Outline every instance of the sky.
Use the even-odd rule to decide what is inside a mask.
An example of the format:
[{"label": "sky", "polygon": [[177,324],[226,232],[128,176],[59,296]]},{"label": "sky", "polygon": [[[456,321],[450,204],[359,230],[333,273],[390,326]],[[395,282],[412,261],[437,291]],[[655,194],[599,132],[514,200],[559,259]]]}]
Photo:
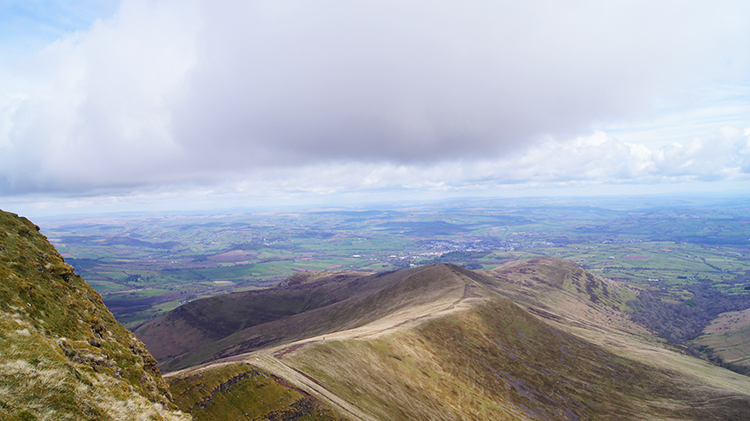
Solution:
[{"label": "sky", "polygon": [[457,197],[714,193],[745,195],[750,191],[750,3],[743,1],[400,1],[100,0],[32,1],[0,0],[0,209],[30,215],[82,212],[356,204],[404,200],[433,200]]}]

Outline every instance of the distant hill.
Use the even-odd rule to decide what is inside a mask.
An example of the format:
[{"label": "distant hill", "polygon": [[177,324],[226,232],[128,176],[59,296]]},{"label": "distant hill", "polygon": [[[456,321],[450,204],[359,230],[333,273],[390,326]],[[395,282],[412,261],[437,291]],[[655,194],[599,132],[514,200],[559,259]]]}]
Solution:
[{"label": "distant hill", "polygon": [[[610,419],[666,419],[711,420],[745,419],[750,411],[750,378],[720,368],[671,346],[628,318],[627,303],[637,292],[590,273],[566,260],[547,258],[512,262],[487,272],[471,271],[453,265],[439,264],[372,275],[319,276],[299,282],[291,280],[269,290],[235,294],[195,301],[147,324],[136,331],[169,372],[166,380],[182,391],[178,404],[199,419],[212,419],[207,414],[230,413],[243,398],[280,402],[265,395],[264,376],[303,394],[292,400],[298,406],[308,398],[320,405],[304,414],[360,420],[433,419],[437,420],[536,419],[561,420]],[[201,388],[209,380],[215,386]]]},{"label": "distant hill", "polygon": [[156,366],[156,361],[136,337],[116,321],[104,305],[100,296],[82,279],[76,275],[33,223],[16,215],[0,211],[0,420],[187,420],[191,418],[179,412],[171,401],[169,389]]}]

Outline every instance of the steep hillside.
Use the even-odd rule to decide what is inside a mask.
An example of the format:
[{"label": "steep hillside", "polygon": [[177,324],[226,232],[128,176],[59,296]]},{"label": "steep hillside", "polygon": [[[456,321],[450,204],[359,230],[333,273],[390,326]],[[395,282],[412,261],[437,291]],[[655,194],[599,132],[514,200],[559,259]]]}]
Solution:
[{"label": "steep hillside", "polygon": [[[181,362],[223,360],[165,375],[174,387],[199,373],[207,377],[228,367],[270,374],[279,384],[293,387],[343,417],[356,420],[398,420],[421,419],[441,420],[532,419],[565,420],[602,419],[651,419],[724,420],[745,418],[750,411],[750,379],[668,347],[643,328],[633,324],[622,310],[634,293],[610,281],[596,277],[569,262],[558,259],[538,259],[505,265],[491,272],[472,272],[453,265],[438,265],[349,279],[347,290],[355,295],[331,304],[239,330],[198,351],[183,355]],[[264,387],[253,388],[249,379],[243,392],[265,400]],[[210,396],[193,387],[193,402]]]},{"label": "steep hillside", "polygon": [[[168,371],[188,367],[199,363],[305,338],[353,328],[369,323],[399,310],[446,299],[455,301],[463,295],[465,284],[457,278],[455,273],[442,264],[433,266],[367,276],[325,279],[317,282],[215,297],[187,304],[143,326],[135,331],[159,361],[162,368]],[[231,325],[234,329],[222,329],[222,325]]]},{"label": "steep hillside", "polygon": [[599,345],[616,349],[626,349],[634,340],[639,341],[656,342],[659,347],[662,341],[657,340],[649,330],[631,320],[627,303],[636,298],[636,291],[610,280],[599,277],[566,260],[554,258],[540,258],[507,263],[484,273],[484,284],[556,327],[563,328]]},{"label": "steep hillside", "polygon": [[[279,287],[266,290],[243,292],[218,296],[188,303],[162,317],[158,318],[135,329],[136,335],[148,344],[149,351],[163,364],[175,356],[202,349],[208,344],[242,330],[334,303],[354,294],[358,285],[351,285],[348,281],[362,276],[361,274],[342,272],[336,272],[325,277],[316,272],[317,276],[308,273],[295,275],[282,283]],[[314,278],[316,282],[307,282]]]},{"label": "steep hillside", "polygon": [[693,342],[697,345],[703,347],[709,352],[711,359],[721,365],[743,374],[750,375],[750,309],[747,310],[728,312],[722,314],[717,317],[704,329],[703,334]]},{"label": "steep hillside", "polygon": [[611,419],[648,419],[717,420],[740,419],[750,412],[750,396],[707,387],[677,373],[624,358],[563,331],[551,327],[507,301],[499,299],[428,321],[419,327],[373,338],[316,343],[304,346],[285,355],[279,362],[300,372],[375,419],[487,420],[538,419],[554,420]]},{"label": "steep hillside", "polygon": [[0,420],[133,420],[137,419],[178,420],[190,418],[173,409],[168,386],[156,367],[156,361],[137,338],[114,319],[96,292],[79,277],[31,222],[16,215],[0,211]]}]

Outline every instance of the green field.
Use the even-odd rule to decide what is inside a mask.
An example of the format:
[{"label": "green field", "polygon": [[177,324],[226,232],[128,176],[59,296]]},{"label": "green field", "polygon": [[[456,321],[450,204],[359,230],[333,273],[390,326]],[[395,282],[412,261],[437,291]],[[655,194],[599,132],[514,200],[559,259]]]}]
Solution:
[{"label": "green field", "polygon": [[131,328],[189,300],[239,290],[268,287],[299,271],[344,269],[378,272],[437,262],[455,263],[471,269],[489,269],[511,260],[547,256],[570,259],[592,272],[646,289],[665,291],[679,298],[685,296],[684,287],[702,280],[711,280],[720,291],[745,294],[750,272],[750,207],[745,199],[705,201],[661,198],[657,200],[557,199],[531,199],[507,201],[469,200],[461,202],[399,205],[381,209],[344,209],[265,213],[236,212],[207,215],[173,214],[132,214],[40,219],[42,231],[82,276],[100,293],[121,322]]}]

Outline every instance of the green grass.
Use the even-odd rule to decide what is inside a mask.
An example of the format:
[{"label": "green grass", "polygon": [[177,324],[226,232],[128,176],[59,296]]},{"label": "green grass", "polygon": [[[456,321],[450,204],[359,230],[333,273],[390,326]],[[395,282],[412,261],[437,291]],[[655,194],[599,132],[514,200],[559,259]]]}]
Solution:
[{"label": "green grass", "polygon": [[[745,286],[750,284],[745,274],[750,268],[750,246],[746,233],[750,216],[744,203],[721,202],[721,206],[695,201],[658,201],[646,205],[644,201],[632,200],[619,203],[600,199],[580,201],[539,200],[500,202],[473,200],[458,204],[419,204],[381,210],[308,211],[260,214],[186,215],[143,215],[92,217],[90,221],[48,221],[43,228],[74,258],[91,258],[75,267],[108,299],[111,293],[151,287],[167,291],[195,289],[189,299],[235,291],[245,285],[269,286],[303,269],[324,270],[331,267],[356,270],[385,271],[440,261],[489,270],[508,258],[523,259],[545,256],[566,258],[599,275],[647,289],[664,288],[674,301],[690,298],[681,291],[696,278],[713,280],[719,290],[735,294],[746,293]],[[165,301],[157,300],[135,312],[114,310],[117,317],[132,327],[159,314]],[[476,241],[487,254],[482,257],[446,258],[453,247],[468,247]],[[252,254],[244,265],[210,259],[232,250],[244,250]],[[216,288],[212,280],[233,281],[238,287]],[[143,245],[171,243],[176,244],[166,250]],[[453,242],[454,246],[436,247],[435,241]],[[138,274],[145,280],[134,282],[127,277]],[[647,259],[625,259],[623,256],[643,256]]]},{"label": "green grass", "polygon": [[104,305],[100,296],[67,265],[56,251],[28,220],[0,211],[0,374],[0,419],[120,420],[132,419],[135,414],[157,420],[171,420],[186,419],[182,414],[169,410],[168,386],[155,367],[155,361],[136,337],[118,323]]},{"label": "green grass", "polygon": [[[175,359],[173,367],[255,350],[263,358],[273,358],[304,373],[337,397],[377,419],[571,419],[727,419],[743,412],[749,397],[732,391],[729,384],[747,390],[748,380],[723,379],[717,367],[684,368],[679,364],[694,358],[680,355],[663,347],[657,339],[643,339],[624,327],[606,322],[606,318],[619,318],[627,324],[626,302],[635,296],[630,290],[601,279],[559,259],[538,259],[509,263],[505,269],[481,275],[453,266],[439,265],[356,279],[351,284],[370,292],[357,297],[274,320],[243,330],[228,329],[227,336],[196,344],[192,353]],[[247,296],[230,305],[227,297],[218,297],[183,308],[195,316],[198,304],[205,305],[204,314],[226,320],[221,313],[241,302],[250,305]],[[550,325],[498,293],[525,296],[525,305],[556,312],[560,324]],[[390,321],[394,326],[409,326],[374,335],[363,326],[394,314],[402,315]],[[437,316],[433,306],[426,315],[416,310],[418,306],[440,302],[440,309],[452,306],[464,309]],[[257,304],[290,303],[292,296],[272,297],[266,291],[256,297]],[[160,338],[191,320],[184,316],[180,324],[160,326],[166,331],[153,335]],[[313,336],[306,344],[264,351],[264,347],[287,344]],[[311,287],[302,273],[291,280]],[[197,316],[196,321],[208,323],[216,331],[223,327]],[[359,326],[363,328],[348,337],[341,331]],[[470,306],[458,304],[461,299],[473,299]],[[384,326],[377,322],[372,331],[383,332]],[[190,337],[189,331],[177,331],[177,337]],[[547,306],[554,302],[566,304],[558,309]],[[636,352],[650,352],[654,362]],[[258,386],[249,387],[243,394],[253,393]],[[671,366],[663,362],[670,359],[679,361]],[[706,371],[700,381],[696,375],[700,370]],[[252,365],[255,359],[252,355],[245,361]],[[692,402],[704,402],[699,408]],[[701,384],[707,378],[713,383]],[[510,288],[524,286],[527,290]]]}]

